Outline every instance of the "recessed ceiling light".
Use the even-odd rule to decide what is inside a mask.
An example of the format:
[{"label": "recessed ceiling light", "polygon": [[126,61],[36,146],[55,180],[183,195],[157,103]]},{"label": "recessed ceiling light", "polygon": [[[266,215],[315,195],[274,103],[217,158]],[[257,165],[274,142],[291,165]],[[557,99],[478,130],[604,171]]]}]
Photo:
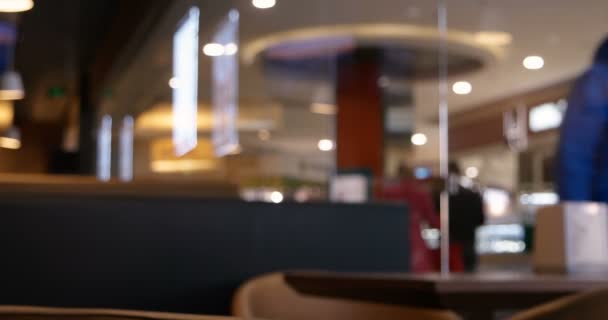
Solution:
[{"label": "recessed ceiling light", "polygon": [[419,133],[415,133],[417,134],[412,135],[411,140],[412,144],[413,144],[416,146],[423,146],[427,144],[428,142],[428,138],[425,134]]},{"label": "recessed ceiling light", "polygon": [[543,68],[545,63],[544,59],[542,57],[538,56],[528,56],[523,60],[523,64],[526,69],[531,70],[538,70]]},{"label": "recessed ceiling light", "polygon": [[282,203],[284,199],[284,195],[280,192],[279,191],[275,191],[271,193],[270,198],[271,202],[277,204],[278,204]]},{"label": "recessed ceiling light", "polygon": [[466,169],[466,176],[469,178],[474,179],[478,177],[479,175],[479,169],[476,167],[470,167]]},{"label": "recessed ceiling light", "polygon": [[238,51],[238,45],[235,43],[229,43],[224,46],[224,51],[225,55],[231,56],[236,54]]},{"label": "recessed ceiling light", "polygon": [[176,77],[174,77],[169,80],[169,86],[173,89],[177,89],[179,86],[179,79]]},{"label": "recessed ceiling light", "polygon": [[224,46],[220,44],[216,43],[208,43],[203,47],[203,51],[205,55],[213,57],[221,56],[225,54],[226,51]]},{"label": "recessed ceiling light", "polygon": [[318,147],[320,151],[327,152],[332,151],[334,148],[334,143],[332,140],[328,139],[323,139],[318,142]]},{"label": "recessed ceiling light", "polygon": [[481,44],[495,46],[506,46],[512,43],[514,37],[510,33],[506,32],[498,31],[482,31],[478,32],[474,35],[475,41]]},{"label": "recessed ceiling light", "polygon": [[252,4],[257,8],[262,9],[268,9],[274,7],[276,4],[276,0],[252,0]]},{"label": "recessed ceiling light", "polygon": [[20,12],[27,11],[33,8],[34,5],[33,0],[0,0],[0,12]]},{"label": "recessed ceiling light", "polygon": [[458,94],[459,95],[467,95],[471,93],[472,91],[472,84],[466,81],[460,81],[455,83],[454,83],[452,88],[454,93]]}]

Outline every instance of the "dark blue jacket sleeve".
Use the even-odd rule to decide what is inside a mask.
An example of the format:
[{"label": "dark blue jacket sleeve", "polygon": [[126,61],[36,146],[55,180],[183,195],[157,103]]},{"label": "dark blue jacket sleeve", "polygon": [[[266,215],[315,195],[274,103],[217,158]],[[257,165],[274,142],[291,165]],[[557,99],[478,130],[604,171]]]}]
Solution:
[{"label": "dark blue jacket sleeve", "polygon": [[569,100],[568,109],[563,123],[558,153],[557,168],[558,192],[562,201],[589,201],[594,199],[594,175],[596,171],[596,160],[600,143],[604,138],[608,105],[606,86],[608,75],[608,70],[596,70],[592,69],[580,79],[574,88]]}]

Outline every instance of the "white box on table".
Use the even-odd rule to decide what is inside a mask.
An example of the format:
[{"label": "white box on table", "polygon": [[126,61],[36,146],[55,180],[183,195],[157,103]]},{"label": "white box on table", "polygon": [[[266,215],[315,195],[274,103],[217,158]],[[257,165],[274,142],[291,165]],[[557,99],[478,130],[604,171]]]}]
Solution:
[{"label": "white box on table", "polygon": [[541,272],[564,272],[573,273],[596,272],[608,272],[608,208],[605,204],[586,202],[567,202],[559,205],[540,209],[537,214],[536,223],[534,251],[533,261],[535,270]]}]

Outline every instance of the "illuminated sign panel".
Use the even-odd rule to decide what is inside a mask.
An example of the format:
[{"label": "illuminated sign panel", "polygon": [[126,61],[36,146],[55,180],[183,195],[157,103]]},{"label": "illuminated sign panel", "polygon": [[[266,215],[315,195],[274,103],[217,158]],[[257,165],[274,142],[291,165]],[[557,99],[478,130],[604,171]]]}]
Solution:
[{"label": "illuminated sign panel", "polygon": [[548,130],[555,129],[560,127],[562,123],[567,106],[567,102],[565,100],[561,100],[556,103],[546,103],[539,106],[535,107],[530,110],[529,119],[529,127],[532,132],[540,132]]},{"label": "illuminated sign panel", "polygon": [[183,19],[174,35],[173,44],[173,77],[171,80],[171,86],[173,89],[173,141],[175,148],[176,155],[181,156],[189,152],[195,148],[197,144],[197,138],[198,128],[197,124],[198,88],[199,17],[200,13],[198,7],[192,7]]},{"label": "illuminated sign panel", "polygon": [[238,118],[239,65],[238,55],[239,47],[239,43],[238,39],[239,35],[239,14],[237,10],[232,10],[220,25],[213,39],[213,45],[218,48],[217,53],[213,58],[213,69],[212,73],[213,81],[213,90],[212,94],[213,104],[213,115],[214,119],[213,130],[213,143],[216,156],[221,157],[235,153],[240,150],[237,122]]}]

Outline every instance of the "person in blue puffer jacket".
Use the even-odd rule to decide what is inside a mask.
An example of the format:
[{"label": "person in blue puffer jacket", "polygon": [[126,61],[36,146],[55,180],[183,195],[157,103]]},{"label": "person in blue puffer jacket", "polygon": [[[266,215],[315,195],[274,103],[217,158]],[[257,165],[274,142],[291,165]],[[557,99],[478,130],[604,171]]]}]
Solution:
[{"label": "person in blue puffer jacket", "polygon": [[597,51],[592,65],[576,82],[568,100],[568,107],[561,130],[561,135],[557,157],[557,180],[559,197],[563,201],[592,201],[608,203],[608,37],[600,46]]}]

